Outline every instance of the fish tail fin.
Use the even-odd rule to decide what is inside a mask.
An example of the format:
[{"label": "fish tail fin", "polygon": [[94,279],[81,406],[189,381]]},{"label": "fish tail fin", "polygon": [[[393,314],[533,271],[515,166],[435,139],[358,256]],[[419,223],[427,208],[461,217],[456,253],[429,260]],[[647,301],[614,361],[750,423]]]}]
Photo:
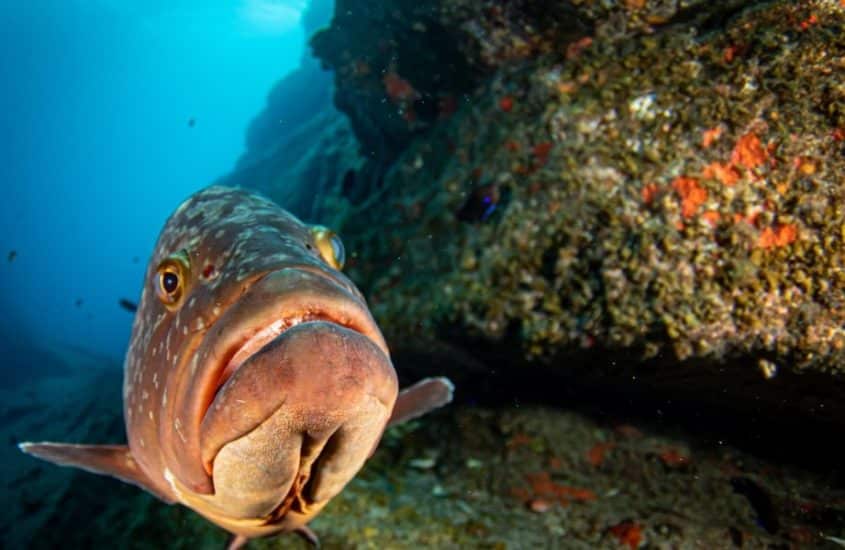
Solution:
[{"label": "fish tail fin", "polygon": [[387,425],[389,427],[396,424],[410,420],[447,404],[453,400],[454,384],[447,377],[437,377],[435,378],[426,378],[403,390],[399,394],[392,413]]},{"label": "fish tail fin", "polygon": [[25,453],[38,458],[58,465],[75,467],[95,474],[111,476],[144,489],[170,505],[175,501],[156,487],[139,467],[127,445],[87,445],[46,442],[24,442],[18,444],[19,449]]}]

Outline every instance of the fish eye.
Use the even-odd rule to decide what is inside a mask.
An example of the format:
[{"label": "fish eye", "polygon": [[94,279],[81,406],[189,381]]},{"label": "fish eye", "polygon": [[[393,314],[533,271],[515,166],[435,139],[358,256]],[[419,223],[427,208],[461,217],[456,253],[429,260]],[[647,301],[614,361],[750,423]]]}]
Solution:
[{"label": "fish eye", "polygon": [[178,289],[179,279],[177,274],[169,271],[165,271],[165,272],[161,274],[161,286],[165,294],[172,296]]},{"label": "fish eye", "polygon": [[190,274],[190,264],[188,254],[184,249],[162,260],[156,271],[154,283],[157,295],[162,303],[171,311],[180,306]]},{"label": "fish eye", "polygon": [[345,249],[342,241],[339,236],[335,234],[331,236],[330,242],[335,259],[341,269],[345,264]]},{"label": "fish eye", "polygon": [[334,232],[323,226],[313,226],[311,230],[316,246],[322,257],[329,265],[335,269],[339,270],[343,268],[345,261],[345,249],[339,236]]}]

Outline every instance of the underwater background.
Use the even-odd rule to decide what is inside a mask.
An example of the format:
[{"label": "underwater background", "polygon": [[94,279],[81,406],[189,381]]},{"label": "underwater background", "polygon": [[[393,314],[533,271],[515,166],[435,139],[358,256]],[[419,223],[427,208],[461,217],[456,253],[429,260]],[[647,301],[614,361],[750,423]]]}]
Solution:
[{"label": "underwater background", "polygon": [[[0,547],[221,548],[228,535],[193,513],[113,480],[36,461],[16,448],[21,440],[122,443],[121,367],[146,266],[162,224],[184,198],[213,183],[242,186],[264,194],[308,222],[323,223],[341,233],[349,256],[345,272],[363,292],[387,340],[403,385],[425,376],[449,375],[457,385],[455,404],[388,432],[366,467],[311,525],[327,548],[840,548],[845,545],[845,488],[840,447],[845,425],[845,7],[841,0],[686,2],[659,1],[311,0],[164,1],[8,2],[0,9],[0,128],[4,200],[0,202],[0,450]],[[249,548],[306,548],[296,536],[250,541]]]}]

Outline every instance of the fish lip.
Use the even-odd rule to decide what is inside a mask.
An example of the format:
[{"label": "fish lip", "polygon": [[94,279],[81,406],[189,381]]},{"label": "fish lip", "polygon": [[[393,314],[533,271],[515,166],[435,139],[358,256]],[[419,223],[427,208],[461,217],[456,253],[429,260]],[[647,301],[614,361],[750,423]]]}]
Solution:
[{"label": "fish lip", "polygon": [[[360,334],[374,342],[389,358],[389,351],[378,327],[372,318],[363,297],[358,289],[340,273],[336,275],[315,266],[307,265],[291,265],[272,270],[254,279],[244,293],[244,297],[271,278],[284,272],[305,273],[316,278],[334,290],[343,293],[345,305],[352,306],[347,312],[355,315],[340,316],[331,306],[338,304],[320,297],[308,307],[304,307],[291,311],[282,306],[279,310],[269,316],[271,320],[262,323],[248,336],[240,339],[226,347],[220,355],[220,361],[211,368],[212,372],[210,384],[205,390],[206,395],[199,419],[204,418],[215,398],[239,367],[292,327],[309,322],[321,321],[337,325]],[[205,347],[210,343],[205,341],[215,331],[209,330],[199,348]],[[250,332],[250,326],[231,329],[237,332]],[[228,310],[218,318],[217,322],[223,320]],[[216,333],[216,337],[226,337],[226,333]],[[229,310],[239,307],[236,302]]]},{"label": "fish lip", "polygon": [[217,394],[237,370],[242,365],[276,339],[293,327],[311,322],[325,322],[334,324],[362,334],[362,332],[354,327],[345,325],[336,321],[329,316],[319,313],[310,312],[300,315],[293,315],[280,318],[261,329],[238,346],[233,346],[231,350],[224,354],[228,359],[219,371],[212,398],[203,414],[207,411]]},{"label": "fish lip", "polygon": [[[317,321],[298,324],[266,346],[242,368],[217,396],[202,422],[202,461],[213,479],[218,506],[237,517],[263,517],[274,523],[286,515],[290,507],[306,515],[317,502],[326,502],[329,489],[314,490],[322,476],[318,465],[339,456],[356,456],[363,461],[363,453],[374,448],[393,407],[398,390],[396,374],[389,359],[373,341],[360,333],[329,322]],[[246,493],[236,480],[244,478],[248,469],[264,481]],[[366,438],[350,451],[346,450],[351,432]],[[267,448],[277,449],[268,455]]]}]

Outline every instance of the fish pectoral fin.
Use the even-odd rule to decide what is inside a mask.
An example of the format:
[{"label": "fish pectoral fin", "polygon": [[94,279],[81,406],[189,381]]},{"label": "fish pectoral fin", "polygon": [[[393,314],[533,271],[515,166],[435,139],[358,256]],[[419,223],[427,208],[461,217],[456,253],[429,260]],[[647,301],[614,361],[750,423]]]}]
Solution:
[{"label": "fish pectoral fin", "polygon": [[226,547],[226,550],[239,550],[245,546],[249,540],[246,536],[238,534],[232,534]]},{"label": "fish pectoral fin", "polygon": [[[319,537],[315,532],[305,525],[302,525],[293,531],[302,538],[313,549],[320,549],[320,544]],[[248,543],[250,539],[244,535],[236,534],[232,534],[227,545],[227,550],[240,550]]]},{"label": "fish pectoral fin", "polygon": [[314,549],[320,549],[320,543],[318,535],[306,525],[302,525],[295,530],[296,533]]},{"label": "fish pectoral fin", "polygon": [[387,423],[388,427],[417,417],[451,402],[453,397],[454,386],[448,378],[442,377],[426,378],[403,390],[399,394],[390,418]]},{"label": "fish pectoral fin", "polygon": [[157,489],[142,470],[138,466],[127,445],[87,445],[44,442],[35,443],[25,442],[17,445],[22,452],[61,466],[72,466],[95,474],[111,476],[144,489],[168,504],[174,504],[174,499]]}]

